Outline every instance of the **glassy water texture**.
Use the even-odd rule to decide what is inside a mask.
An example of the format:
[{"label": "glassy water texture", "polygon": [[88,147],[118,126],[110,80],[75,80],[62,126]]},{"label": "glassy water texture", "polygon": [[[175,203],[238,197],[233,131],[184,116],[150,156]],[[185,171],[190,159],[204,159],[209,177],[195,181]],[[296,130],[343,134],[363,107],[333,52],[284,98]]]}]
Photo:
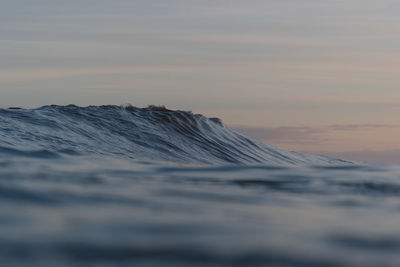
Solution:
[{"label": "glassy water texture", "polygon": [[224,127],[218,119],[211,120],[201,116],[153,107],[145,109],[113,107],[91,107],[87,108],[50,106],[34,110],[0,110],[0,258],[3,266],[267,266],[400,266],[400,167],[360,165],[321,156],[314,156],[284,151],[241,136]]}]

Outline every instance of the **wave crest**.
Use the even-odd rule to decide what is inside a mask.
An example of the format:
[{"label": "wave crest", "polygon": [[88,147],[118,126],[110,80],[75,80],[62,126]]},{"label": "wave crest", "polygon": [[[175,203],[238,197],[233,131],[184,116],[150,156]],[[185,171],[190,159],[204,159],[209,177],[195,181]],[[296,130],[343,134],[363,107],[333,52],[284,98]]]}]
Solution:
[{"label": "wave crest", "polygon": [[186,111],[170,110],[163,106],[149,106],[145,108],[138,108],[130,105],[120,106],[115,105],[79,107],[74,105],[62,106],[51,105],[33,109],[0,109],[0,154],[6,154],[10,156],[36,155],[43,156],[43,151],[49,154],[54,154],[110,156],[142,160],[156,160],[189,163],[224,164],[270,164],[289,165],[312,164],[343,164],[347,162],[322,156],[309,155],[281,150],[263,143],[247,138],[224,126],[221,120],[217,118],[206,118],[205,116]]}]

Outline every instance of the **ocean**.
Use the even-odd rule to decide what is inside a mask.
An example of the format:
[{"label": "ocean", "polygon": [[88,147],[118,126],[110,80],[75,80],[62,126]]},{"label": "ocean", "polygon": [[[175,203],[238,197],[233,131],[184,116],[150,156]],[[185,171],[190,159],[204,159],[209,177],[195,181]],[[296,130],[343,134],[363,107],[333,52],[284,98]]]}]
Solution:
[{"label": "ocean", "polygon": [[328,157],[286,151],[243,136],[223,125],[221,120],[183,111],[176,111],[154,106],[139,108],[128,106],[52,106],[33,109],[8,108],[0,110],[0,266],[400,266],[400,167],[356,163]]}]

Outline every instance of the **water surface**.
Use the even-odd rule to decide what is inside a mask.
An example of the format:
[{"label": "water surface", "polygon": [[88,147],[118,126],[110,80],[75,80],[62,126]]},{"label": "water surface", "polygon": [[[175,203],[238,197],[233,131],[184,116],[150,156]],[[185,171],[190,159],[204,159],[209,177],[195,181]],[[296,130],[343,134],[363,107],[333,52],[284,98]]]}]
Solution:
[{"label": "water surface", "polygon": [[221,121],[186,112],[154,107],[143,109],[111,106],[81,108],[74,106],[48,106],[33,110],[0,109],[0,257],[4,266],[270,266],[398,266],[400,262],[400,167],[362,165],[330,158],[284,151],[240,135],[223,126]]}]

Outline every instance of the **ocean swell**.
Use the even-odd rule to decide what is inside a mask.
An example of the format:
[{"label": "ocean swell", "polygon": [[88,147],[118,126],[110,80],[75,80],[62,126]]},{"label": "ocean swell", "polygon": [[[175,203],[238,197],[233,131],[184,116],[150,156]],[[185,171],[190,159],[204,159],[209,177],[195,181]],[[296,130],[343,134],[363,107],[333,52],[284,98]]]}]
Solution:
[{"label": "ocean swell", "polygon": [[209,164],[258,164],[281,165],[307,165],[346,164],[347,162],[322,156],[310,155],[281,150],[274,147],[246,137],[224,126],[219,118],[207,118],[201,115],[185,111],[173,111],[164,107],[150,106],[146,108],[139,108],[131,106],[99,106],[79,107],[74,105],[62,106],[51,105],[33,109],[22,109],[18,108],[0,109],[0,154],[12,157],[55,158],[67,155],[80,155],[94,157],[109,157],[138,160],[165,161],[180,163]]}]

